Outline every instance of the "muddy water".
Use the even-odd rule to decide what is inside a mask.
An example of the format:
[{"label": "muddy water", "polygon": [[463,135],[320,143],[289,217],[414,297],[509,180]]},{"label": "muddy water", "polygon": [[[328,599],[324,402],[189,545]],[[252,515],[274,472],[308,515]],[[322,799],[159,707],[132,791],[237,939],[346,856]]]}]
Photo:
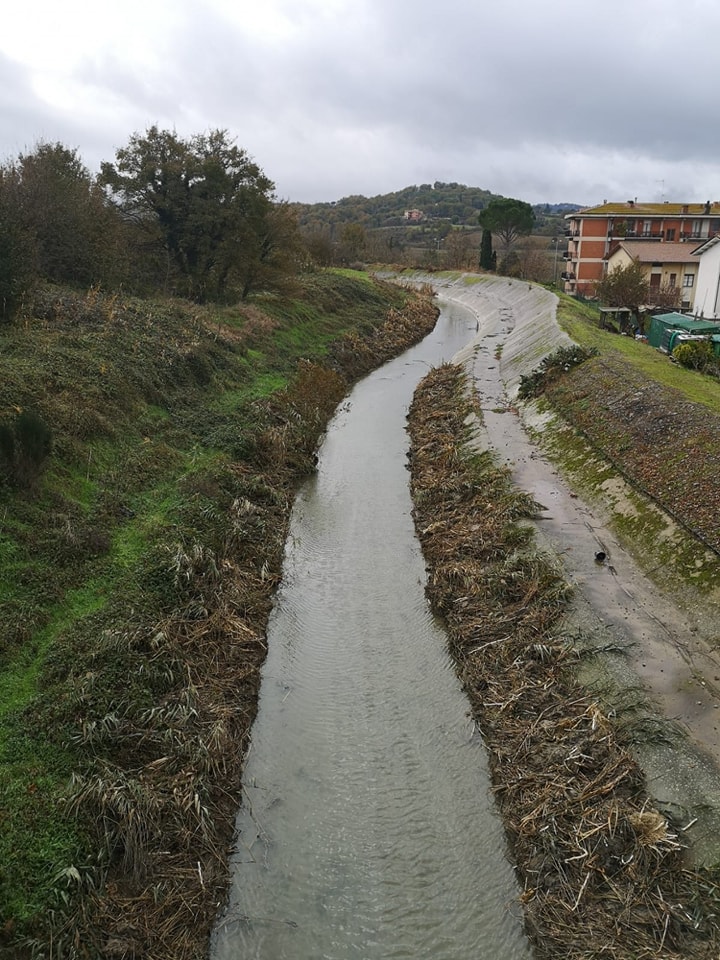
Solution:
[{"label": "muddy water", "polygon": [[449,358],[475,335],[475,321],[460,309],[447,308],[430,338],[360,383],[334,419],[321,452],[317,476],[304,488],[295,508],[286,553],[284,580],[271,621],[259,709],[246,768],[230,903],[213,936],[212,960],[320,960],[365,960],[397,958],[437,960],[518,960],[531,957],[516,903],[518,892],[491,795],[483,745],[468,716],[468,706],[449,661],[444,633],[428,612],[423,589],[424,567],[413,529],[406,463],[405,415],[415,386],[430,366]]}]

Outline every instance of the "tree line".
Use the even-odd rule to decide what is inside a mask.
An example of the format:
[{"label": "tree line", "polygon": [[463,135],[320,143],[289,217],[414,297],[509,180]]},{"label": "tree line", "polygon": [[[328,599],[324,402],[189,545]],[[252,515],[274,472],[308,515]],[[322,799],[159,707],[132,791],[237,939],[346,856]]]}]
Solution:
[{"label": "tree line", "polygon": [[[58,143],[39,143],[32,151],[0,165],[0,321],[11,322],[28,299],[36,280],[138,294],[180,296],[200,302],[231,302],[245,299],[255,291],[279,288],[306,263],[360,267],[365,261],[401,263],[407,246],[412,264],[420,253],[422,265],[496,269],[511,275],[528,273],[512,249],[517,239],[530,233],[536,216],[529,204],[458,184],[421,185],[376,200],[376,213],[421,200],[434,214],[406,237],[396,228],[371,229],[352,198],[326,207],[351,219],[323,229],[298,206],[277,201],[274,185],[257,163],[221,129],[185,138],[153,125],[142,134],[134,133],[111,161],[102,163],[99,174],[91,173],[75,150]],[[471,221],[457,224],[438,216],[455,203]],[[500,242],[500,264],[491,245],[490,234]],[[478,224],[485,230],[482,248],[476,232]]]},{"label": "tree line", "polygon": [[296,219],[287,204],[276,201],[273,183],[258,165],[221,130],[186,138],[154,126],[142,134],[134,134],[111,162],[102,163],[100,174],[91,174],[75,150],[58,143],[39,143],[32,151],[0,165],[0,320],[12,321],[37,279],[86,287],[94,285],[141,294],[165,293],[203,301],[241,300],[257,289],[276,285],[296,269],[303,251]]}]

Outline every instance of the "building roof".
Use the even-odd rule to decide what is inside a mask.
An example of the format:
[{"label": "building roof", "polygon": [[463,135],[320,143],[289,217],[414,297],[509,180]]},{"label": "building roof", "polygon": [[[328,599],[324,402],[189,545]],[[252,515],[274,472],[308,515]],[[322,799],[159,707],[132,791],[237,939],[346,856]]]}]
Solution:
[{"label": "building roof", "polygon": [[644,216],[667,217],[689,216],[693,217],[712,216],[720,218],[720,201],[714,201],[706,203],[675,203],[665,202],[657,203],[637,201],[627,201],[625,202],[606,202],[600,205],[584,208],[576,212],[567,214],[564,218],[569,219],[576,217],[598,217],[617,216],[640,217]]},{"label": "building roof", "polygon": [[663,314],[655,314],[653,318],[664,323],[669,323],[677,321],[684,321],[687,319],[686,315],[676,312],[670,312]]},{"label": "building roof", "polygon": [[634,259],[638,259],[642,263],[671,263],[686,264],[699,262],[691,246],[682,242],[622,240],[607,258],[610,259],[615,252],[621,248]]},{"label": "building roof", "polygon": [[720,323],[716,322],[697,319],[693,317],[676,313],[668,313],[670,314],[655,315],[650,322],[656,321],[661,325],[667,327],[684,330],[689,333],[716,333],[720,325]]},{"label": "building roof", "polygon": [[693,254],[699,257],[717,244],[720,240],[720,236],[715,235],[693,249]]}]

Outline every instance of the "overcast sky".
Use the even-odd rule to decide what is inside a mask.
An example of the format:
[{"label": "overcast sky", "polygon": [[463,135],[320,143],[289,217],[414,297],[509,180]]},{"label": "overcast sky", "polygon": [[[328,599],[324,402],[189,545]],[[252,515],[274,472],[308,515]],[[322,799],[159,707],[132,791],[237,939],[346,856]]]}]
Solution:
[{"label": "overcast sky", "polygon": [[0,34],[0,160],[11,159],[43,140],[74,147],[93,171],[133,134],[156,124],[184,135],[225,128],[275,182],[279,198],[308,202],[386,193],[413,184],[456,181],[532,202],[598,203],[606,199],[691,201],[720,200],[720,104],[716,85],[720,13],[719,0],[576,0],[572,4],[538,0],[128,0],[20,0],[3,12]]}]

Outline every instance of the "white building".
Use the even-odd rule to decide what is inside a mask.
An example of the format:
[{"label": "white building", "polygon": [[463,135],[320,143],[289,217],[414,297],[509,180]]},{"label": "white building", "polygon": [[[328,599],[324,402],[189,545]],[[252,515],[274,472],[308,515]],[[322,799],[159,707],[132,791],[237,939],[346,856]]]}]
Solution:
[{"label": "white building", "polygon": [[693,254],[699,256],[699,262],[693,312],[695,316],[711,320],[720,319],[720,236],[714,236],[698,247],[693,250]]}]

